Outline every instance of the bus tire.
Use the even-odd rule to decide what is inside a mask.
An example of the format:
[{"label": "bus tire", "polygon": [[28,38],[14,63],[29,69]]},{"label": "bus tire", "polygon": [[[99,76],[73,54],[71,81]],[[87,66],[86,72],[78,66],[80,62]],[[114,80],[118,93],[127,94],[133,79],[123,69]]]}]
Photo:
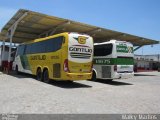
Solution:
[{"label": "bus tire", "polygon": [[16,65],[15,73],[18,75],[19,73],[18,69],[18,65]]},{"label": "bus tire", "polygon": [[97,81],[97,76],[95,71],[93,70],[91,81]]},{"label": "bus tire", "polygon": [[38,68],[36,74],[36,78],[38,81],[42,81],[42,72],[40,68]]},{"label": "bus tire", "polygon": [[113,79],[112,79],[108,79],[106,80],[113,81]]},{"label": "bus tire", "polygon": [[48,83],[50,83],[49,74],[48,69],[45,69],[43,73],[43,82]]}]

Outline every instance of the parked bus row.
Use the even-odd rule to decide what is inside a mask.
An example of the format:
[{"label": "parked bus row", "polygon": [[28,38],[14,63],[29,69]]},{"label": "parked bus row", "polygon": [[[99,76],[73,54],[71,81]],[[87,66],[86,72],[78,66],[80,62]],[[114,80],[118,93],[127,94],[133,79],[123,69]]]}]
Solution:
[{"label": "parked bus row", "polygon": [[133,76],[133,64],[134,58],[133,50],[133,46],[130,42],[112,40],[108,42],[100,43],[93,43],[93,39],[90,35],[68,32],[62,33],[43,38],[41,38],[24,43],[18,46],[14,61],[13,62],[13,70],[15,70],[17,74],[21,72],[31,74],[36,76],[38,80],[43,81],[48,83],[51,80],[67,80],[71,81],[80,80],[84,80],[88,79],[92,80],[101,79],[111,79],[109,80],[120,78],[129,77]]}]

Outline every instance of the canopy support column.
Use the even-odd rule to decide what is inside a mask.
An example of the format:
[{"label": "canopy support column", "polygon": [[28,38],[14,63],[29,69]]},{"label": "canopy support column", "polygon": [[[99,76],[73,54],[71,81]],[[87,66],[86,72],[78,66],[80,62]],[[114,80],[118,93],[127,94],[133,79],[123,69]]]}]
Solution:
[{"label": "canopy support column", "polygon": [[54,30],[52,30],[49,34],[49,35],[53,35],[56,31],[57,29],[65,26],[65,25],[69,25],[70,23],[70,21],[68,21],[66,22],[61,24],[55,27]]},{"label": "canopy support column", "polygon": [[135,51],[142,47],[143,46],[138,46],[138,47],[133,50]]},{"label": "canopy support column", "polygon": [[5,52],[4,54],[5,50],[5,40],[3,40],[2,47],[3,45],[2,50],[2,57],[1,55],[2,59],[1,57],[2,61],[4,60],[4,56]]},{"label": "canopy support column", "polygon": [[27,12],[25,13],[12,25],[8,30],[8,34],[10,43],[9,47],[8,60],[7,72],[8,74],[9,70],[11,70],[11,52],[12,48],[13,36],[17,27],[19,22],[29,13]]},{"label": "canopy support column", "polygon": [[5,49],[5,41],[4,39],[2,43],[2,47],[1,60],[1,70],[3,70],[4,66],[4,61]]},{"label": "canopy support column", "polygon": [[95,36],[95,32],[101,32],[103,30],[99,28],[86,32],[83,32],[92,36]]},{"label": "canopy support column", "polygon": [[68,22],[65,22],[55,26],[55,27],[47,31],[40,34],[39,37],[40,37],[44,36],[42,37],[46,36],[44,37],[51,35],[53,35],[57,30],[58,29],[64,27],[66,25],[72,24],[69,22],[71,21],[66,21]]}]

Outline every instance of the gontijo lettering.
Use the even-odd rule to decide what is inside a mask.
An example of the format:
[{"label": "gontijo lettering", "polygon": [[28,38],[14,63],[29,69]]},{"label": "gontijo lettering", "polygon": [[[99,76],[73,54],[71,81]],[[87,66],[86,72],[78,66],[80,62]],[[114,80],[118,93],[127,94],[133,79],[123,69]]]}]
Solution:
[{"label": "gontijo lettering", "polygon": [[32,55],[30,59],[33,60],[46,60],[46,55],[34,55],[33,57]]},{"label": "gontijo lettering", "polygon": [[73,51],[80,52],[92,53],[92,49],[84,48],[71,47],[70,46],[69,51]]}]

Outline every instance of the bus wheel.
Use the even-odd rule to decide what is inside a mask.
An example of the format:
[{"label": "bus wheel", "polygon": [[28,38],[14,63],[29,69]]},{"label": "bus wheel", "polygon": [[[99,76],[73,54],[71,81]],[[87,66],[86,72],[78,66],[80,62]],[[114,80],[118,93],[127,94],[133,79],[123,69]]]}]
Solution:
[{"label": "bus wheel", "polygon": [[113,81],[113,79],[112,79],[108,79],[106,80]]},{"label": "bus wheel", "polygon": [[18,76],[19,73],[17,64],[16,66],[15,72]]},{"label": "bus wheel", "polygon": [[43,80],[45,83],[49,83],[50,82],[48,70],[46,70],[48,69],[44,70],[43,75]]},{"label": "bus wheel", "polygon": [[40,68],[38,68],[37,71],[36,76],[38,81],[42,81],[42,72]]},{"label": "bus wheel", "polygon": [[93,71],[91,80],[94,81],[98,80],[97,79],[96,76],[97,78],[96,74],[96,73],[97,72]]}]

